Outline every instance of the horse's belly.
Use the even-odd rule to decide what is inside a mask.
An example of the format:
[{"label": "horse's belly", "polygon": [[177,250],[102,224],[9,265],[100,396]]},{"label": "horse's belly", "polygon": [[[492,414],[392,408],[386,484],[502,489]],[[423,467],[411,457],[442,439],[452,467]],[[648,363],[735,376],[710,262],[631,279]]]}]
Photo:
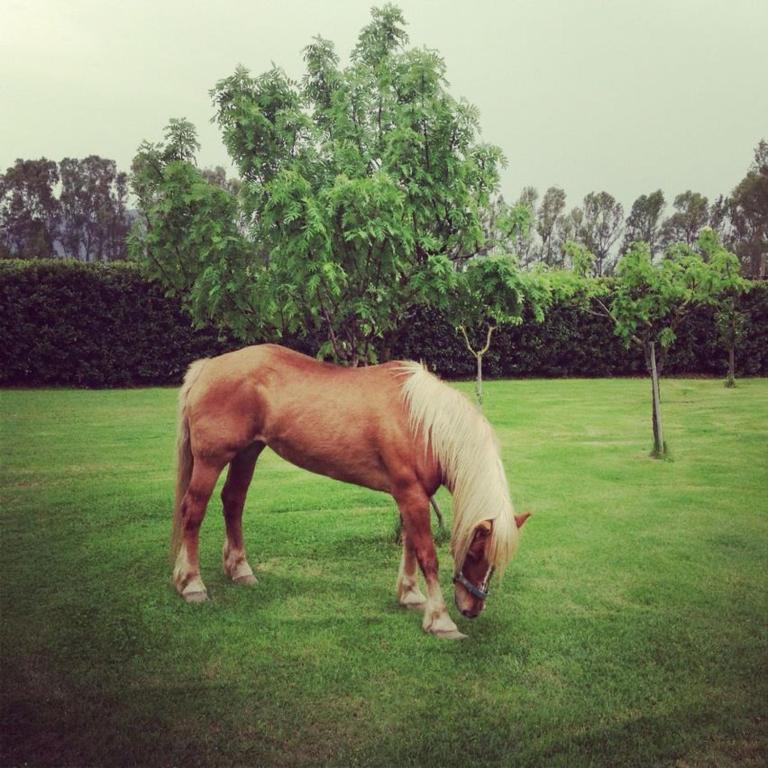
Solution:
[{"label": "horse's belly", "polygon": [[388,475],[380,460],[378,452],[370,450],[368,446],[355,447],[328,443],[322,439],[304,440],[297,443],[288,438],[276,438],[268,441],[269,447],[285,460],[310,471],[342,481],[386,492],[391,491]]}]

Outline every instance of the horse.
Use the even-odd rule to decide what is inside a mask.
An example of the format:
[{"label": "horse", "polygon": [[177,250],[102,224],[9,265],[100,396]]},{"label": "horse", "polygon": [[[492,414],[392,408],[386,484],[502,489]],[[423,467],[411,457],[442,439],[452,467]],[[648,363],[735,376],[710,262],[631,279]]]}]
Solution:
[{"label": "horse", "polygon": [[[226,531],[222,557],[225,574],[236,584],[251,585],[257,582],[247,558],[242,533],[242,510],[258,457],[266,446],[291,463],[316,473],[390,494],[397,505],[402,521],[402,555],[396,583],[396,597],[402,606],[423,610],[423,631],[441,638],[465,638],[449,615],[438,581],[438,563],[430,525],[430,499],[442,484],[450,490],[453,500],[451,550],[454,561],[454,596],[457,609],[467,618],[475,618],[484,608],[491,574],[505,568],[517,547],[518,529],[529,515],[515,516],[496,440],[490,424],[467,398],[415,362],[401,361],[350,369],[322,362],[278,345],[264,343],[191,363],[179,393],[176,490],[172,536],[173,582],[179,594],[189,603],[206,601],[208,593],[199,573],[198,532],[219,475],[228,464],[227,478],[221,494]],[[426,584],[426,596],[417,584],[417,564]]]}]

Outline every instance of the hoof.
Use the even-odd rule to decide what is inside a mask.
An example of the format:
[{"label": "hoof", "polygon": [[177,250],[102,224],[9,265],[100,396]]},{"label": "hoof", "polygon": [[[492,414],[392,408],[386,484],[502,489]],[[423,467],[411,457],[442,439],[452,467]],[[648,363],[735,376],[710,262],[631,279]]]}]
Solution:
[{"label": "hoof", "polygon": [[243,557],[237,561],[229,563],[225,554],[224,563],[224,571],[231,579],[236,584],[250,586],[258,582],[249,564]]},{"label": "hoof", "polygon": [[179,590],[181,595],[186,602],[191,603],[200,603],[207,600],[207,591],[204,584],[198,575],[192,577],[184,587],[185,588]]},{"label": "hoof", "polygon": [[426,598],[419,590],[413,590],[404,594],[399,601],[400,605],[407,608],[415,610],[424,610],[426,603]]},{"label": "hoof", "polygon": [[187,603],[201,603],[207,601],[208,596],[206,591],[195,591],[191,592],[183,593],[182,596]]},{"label": "hoof", "polygon": [[442,611],[437,611],[429,616],[425,616],[425,620],[423,624],[424,631],[442,639],[451,639],[455,640],[467,638],[464,634],[459,631],[456,625],[446,612]]}]

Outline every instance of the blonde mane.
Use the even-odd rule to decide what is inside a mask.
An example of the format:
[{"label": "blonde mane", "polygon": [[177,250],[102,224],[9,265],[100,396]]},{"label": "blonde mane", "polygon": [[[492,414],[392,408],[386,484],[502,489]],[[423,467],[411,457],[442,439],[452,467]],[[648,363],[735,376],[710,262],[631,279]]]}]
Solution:
[{"label": "blonde mane", "polygon": [[488,421],[470,401],[460,393],[442,382],[417,362],[403,363],[401,370],[406,376],[402,388],[414,434],[422,434],[441,467],[445,484],[453,495],[453,514],[451,549],[457,571],[463,563],[477,525],[486,519],[494,522],[487,558],[492,567],[502,571],[513,555],[517,545],[518,533],[514,512],[496,438]]}]

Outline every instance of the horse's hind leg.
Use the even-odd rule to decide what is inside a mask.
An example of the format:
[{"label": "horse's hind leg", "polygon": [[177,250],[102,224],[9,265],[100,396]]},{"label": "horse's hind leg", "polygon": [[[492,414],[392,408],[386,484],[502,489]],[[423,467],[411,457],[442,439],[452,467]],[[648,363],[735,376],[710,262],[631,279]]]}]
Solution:
[{"label": "horse's hind leg", "polygon": [[226,527],[226,535],[223,550],[223,565],[225,573],[237,584],[251,585],[257,581],[247,560],[242,534],[242,515],[248,487],[252,479],[256,461],[264,447],[264,443],[254,443],[236,455],[230,463],[226,482],[221,494]]},{"label": "horse's hind leg", "polygon": [[196,456],[194,463],[190,482],[181,504],[182,530],[181,541],[174,568],[173,580],[177,590],[187,602],[201,602],[207,599],[207,590],[200,576],[198,552],[199,530],[204,517],[207,505],[221,470],[221,465],[209,463]]}]

